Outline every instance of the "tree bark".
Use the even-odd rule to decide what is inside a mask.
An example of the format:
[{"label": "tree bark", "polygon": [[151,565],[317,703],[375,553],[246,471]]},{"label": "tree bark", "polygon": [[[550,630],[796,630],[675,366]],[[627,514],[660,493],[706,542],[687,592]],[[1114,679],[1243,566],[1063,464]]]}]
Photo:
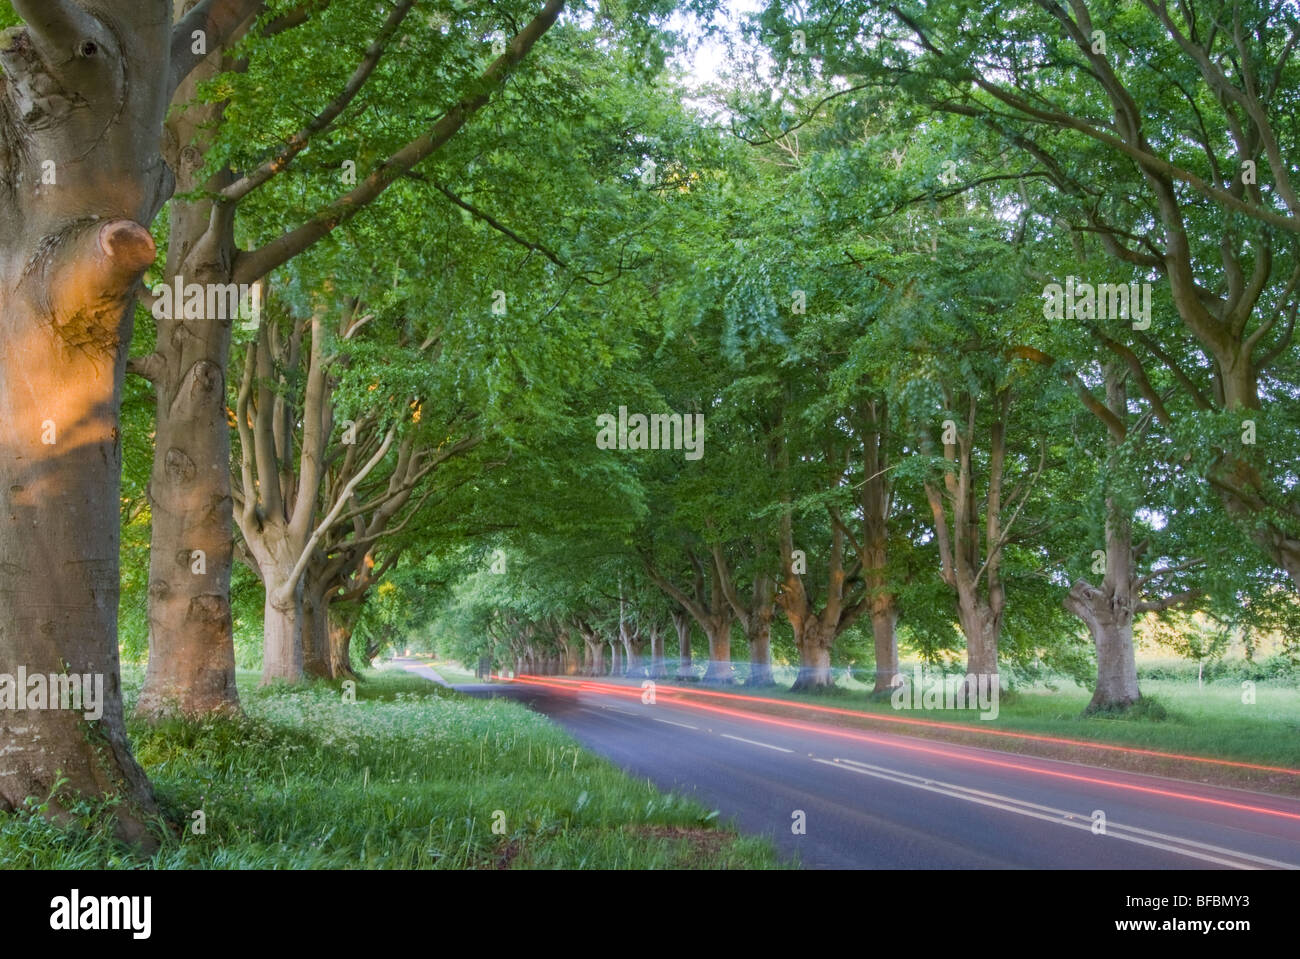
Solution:
[{"label": "tree bark", "polygon": [[735,671],[731,661],[730,645],[732,620],[730,616],[726,616],[719,620],[710,619],[705,628],[709,651],[709,660],[702,682],[721,684],[731,684],[735,682]]},{"label": "tree bark", "polygon": [[[239,711],[229,593],[233,559],[233,512],[229,468],[231,453],[225,374],[233,323],[214,317],[187,323],[181,310],[177,318],[158,318],[156,348],[145,369],[156,394],[154,459],[149,488],[151,535],[148,605],[149,657],[145,681],[136,709],[137,715],[154,720],[173,713],[192,716]],[[232,177],[224,170],[203,183],[204,157],[217,131],[225,105],[197,102],[198,87],[222,71],[222,57],[216,54],[198,66],[179,86],[175,100],[180,106],[167,121],[164,141],[167,161],[176,174],[178,191],[186,195],[206,188],[208,194],[197,200],[174,199],[169,214],[169,245],[164,274],[167,283],[229,284],[235,251],[233,216],[214,217],[211,195],[228,185]],[[195,555],[203,556],[204,573],[194,573]]]},{"label": "tree bark", "polygon": [[[731,663],[730,646],[730,634],[735,615],[725,594],[722,575],[717,562],[710,556],[709,571],[705,571],[704,564],[694,552],[688,551],[693,573],[692,595],[688,593],[660,574],[647,557],[643,557],[651,580],[704,630],[709,645],[709,659],[704,678],[705,682],[734,683],[734,669]],[[679,639],[684,635],[679,625]]]},{"label": "tree bark", "polygon": [[[846,565],[845,541],[853,539],[837,510],[828,506],[827,512],[831,522],[831,544],[826,556],[825,597],[818,612],[804,580],[805,573],[796,569],[793,526],[792,490],[787,486],[783,494],[785,508],[780,515],[778,539],[782,570],[782,584],[776,599],[793,631],[800,658],[800,669],[792,686],[793,690],[826,688],[834,685],[830,667],[831,652],[837,639],[869,609],[871,597],[865,588],[850,584],[856,578]],[[788,482],[789,449],[783,445],[770,456]],[[828,451],[825,456],[828,462],[834,458]],[[836,472],[842,478],[844,474],[837,465]]]},{"label": "tree bark", "polygon": [[765,571],[754,572],[751,599],[748,605],[742,602],[735,584],[733,575],[721,545],[714,543],[711,549],[717,586],[722,592],[733,613],[740,622],[749,646],[749,671],[745,685],[759,687],[773,684],[770,649],[770,627],[776,604],[776,585],[774,577]]},{"label": "tree bark", "polygon": [[328,624],[329,660],[329,677],[335,679],[350,679],[355,681],[358,677],[351,664],[351,642],[359,612],[337,611],[331,606],[327,608]]},{"label": "tree bark", "polygon": [[874,693],[891,689],[896,686],[899,673],[899,665],[896,632],[898,617],[897,608],[891,603],[878,606],[874,604],[871,617],[874,643],[875,665]]},{"label": "tree bark", "polygon": [[303,670],[305,675],[323,679],[332,678],[330,663],[330,626],[327,598],[310,579],[304,586],[303,596],[302,619]]},{"label": "tree bark", "polygon": [[287,591],[283,588],[290,578],[291,567],[274,566],[263,569],[266,585],[264,609],[263,656],[262,685],[268,685],[277,682],[300,682],[304,674],[302,632],[303,590],[301,580]]},{"label": "tree bark", "polygon": [[766,616],[752,615],[747,637],[750,653],[750,670],[745,685],[756,687],[770,686],[776,684],[773,676],[771,660],[771,620],[772,610],[770,606]]},{"label": "tree bark", "polygon": [[[1019,510],[1031,495],[1038,473],[1026,478],[1009,519],[1003,513],[1012,505],[1004,501],[1007,420],[1013,397],[1009,387],[996,391],[990,431],[987,486],[982,500],[977,494],[977,479],[972,461],[979,400],[974,393],[963,393],[955,403],[948,397],[948,408],[966,407],[966,420],[953,442],[944,444],[944,457],[957,468],[944,472],[945,495],[930,481],[924,485],[934,521],[935,541],[939,554],[942,579],[954,592],[958,621],[967,643],[967,672],[968,695],[975,695],[979,675],[998,683],[998,647],[1007,597],[1001,573],[1004,544]],[[1041,472],[1045,448],[1038,467]],[[951,524],[948,517],[949,506],[952,511]],[[983,538],[979,529],[983,518]]]},{"label": "tree bark", "polygon": [[625,675],[632,676],[646,676],[643,654],[646,646],[646,641],[637,630],[629,630],[624,634],[623,643],[625,655]]},{"label": "tree bark", "polygon": [[1065,608],[1083,620],[1093,638],[1097,661],[1097,679],[1094,693],[1086,712],[1125,707],[1136,703],[1141,699],[1136,668],[1133,641],[1133,617],[1131,604],[1127,605],[1107,588],[1095,589],[1083,579],[1075,582],[1065,601]]},{"label": "tree bark", "polygon": [[821,690],[834,686],[834,680],[831,671],[831,646],[834,638],[818,622],[814,621],[809,623],[801,632],[796,634],[796,645],[800,658],[800,669],[792,686],[792,690]]},{"label": "tree bark", "polygon": [[650,629],[651,658],[649,672],[649,677],[653,679],[661,679],[666,677],[667,673],[665,662],[665,651],[664,636],[661,623],[656,622]]},{"label": "tree bark", "polygon": [[[1109,496],[1106,502],[1106,568],[1100,588],[1094,588],[1085,580],[1076,581],[1062,603],[1065,608],[1084,622],[1094,641],[1097,665],[1097,680],[1094,693],[1086,712],[1124,708],[1138,702],[1141,698],[1136,667],[1133,639],[1133,626],[1137,602],[1135,587],[1136,575],[1130,512]],[[1122,422],[1128,418],[1127,393],[1122,370],[1112,363],[1106,367],[1107,408]],[[1112,460],[1118,455],[1119,437],[1111,433],[1108,439]]]},{"label": "tree bark", "polygon": [[160,0],[98,0],[91,10],[67,0],[14,0],[13,7],[29,26],[6,32],[0,57],[5,77],[0,85],[0,335],[0,497],[0,667],[7,672],[97,674],[103,677],[103,716],[93,721],[70,709],[5,710],[0,716],[0,807],[17,807],[29,796],[49,797],[62,777],[49,814],[63,820],[71,797],[113,795],[125,800],[115,813],[117,835],[147,848],[156,845],[144,823],[158,812],[148,781],[129,750],[121,693],[117,641],[121,454],[120,409],[137,283],[157,254],[147,228],[172,187],[158,147],[169,94],[170,5]]},{"label": "tree bark", "polygon": [[865,404],[864,453],[864,481],[860,499],[863,516],[863,574],[870,597],[875,660],[874,693],[892,689],[898,674],[898,656],[896,626],[899,616],[897,596],[891,587],[888,571],[888,539],[893,497],[889,468],[888,404],[884,397],[877,397]]},{"label": "tree bark", "polygon": [[678,637],[678,663],[676,673],[678,678],[694,678],[691,639],[691,616],[683,609],[675,607],[671,613],[672,621]]},{"label": "tree bark", "polygon": [[958,620],[967,644],[967,658],[966,671],[968,677],[989,676],[996,681],[998,674],[998,648],[1001,624],[1001,616],[981,597],[970,590],[963,589],[959,592],[958,607]]},{"label": "tree bark", "polygon": [[870,597],[864,594],[852,593],[846,606],[846,573],[843,560],[843,530],[838,523],[833,523],[831,549],[829,553],[826,601],[819,614],[815,609],[804,586],[802,574],[795,573],[792,561],[793,551],[792,516],[787,512],[781,517],[781,548],[784,573],[784,587],[777,599],[792,629],[800,659],[800,668],[791,690],[822,689],[835,686],[830,666],[832,648],[837,638],[858,619],[868,607]]}]

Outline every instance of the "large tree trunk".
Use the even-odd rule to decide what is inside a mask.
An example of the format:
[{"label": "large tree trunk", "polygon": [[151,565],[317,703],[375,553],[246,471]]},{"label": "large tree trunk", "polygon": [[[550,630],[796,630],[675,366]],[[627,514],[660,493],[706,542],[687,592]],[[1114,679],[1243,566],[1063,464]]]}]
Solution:
[{"label": "large tree trunk", "polygon": [[896,629],[898,614],[897,609],[892,602],[881,604],[874,603],[871,614],[875,657],[875,675],[874,692],[880,692],[894,688],[899,675],[899,668]]},{"label": "large tree trunk", "polygon": [[[1140,699],[1133,641],[1133,624],[1137,606],[1135,562],[1132,540],[1132,511],[1112,496],[1106,499],[1105,542],[1106,567],[1100,587],[1095,589],[1085,580],[1076,581],[1062,603],[1066,609],[1083,620],[1093,638],[1096,650],[1097,684],[1087,712],[1128,707]],[[1107,409],[1122,423],[1128,418],[1127,370],[1116,362],[1106,366]],[[1118,457],[1121,437],[1113,432],[1108,436],[1112,466]]]},{"label": "large tree trunk", "polygon": [[661,679],[666,677],[664,634],[660,624],[651,626],[650,635],[651,657],[649,675],[651,679]]},{"label": "large tree trunk", "polygon": [[[1013,394],[1008,387],[996,391],[996,416],[990,425],[988,483],[982,502],[976,493],[977,482],[972,460],[979,403],[978,394],[968,392],[955,397],[945,393],[945,401],[950,409],[967,408],[964,430],[956,440],[945,439],[943,456],[954,467],[943,474],[947,503],[936,485],[927,481],[924,486],[932,513],[942,579],[955,594],[957,619],[967,643],[966,696],[976,697],[981,676],[998,683],[998,647],[1007,593],[1001,579],[1002,548],[1009,528],[1003,527],[1003,512],[1010,504],[1002,498],[1007,448],[1005,431]],[[1033,488],[1033,482],[1025,483],[1018,503],[1022,506]],[[948,518],[948,506],[953,510],[951,524]]]},{"label": "large tree trunk", "polygon": [[831,547],[829,554],[826,598],[820,614],[815,613],[807,591],[803,585],[803,573],[796,573],[793,561],[793,515],[788,508],[780,519],[780,544],[783,572],[783,587],[778,597],[778,601],[792,629],[801,664],[791,690],[821,690],[835,686],[831,668],[831,652],[838,637],[865,607],[870,597],[860,597],[846,607],[846,582],[849,578],[843,562],[844,530],[837,524],[833,524]]},{"label": "large tree trunk", "polygon": [[[967,644],[967,663],[966,672],[972,685],[980,675],[991,677],[991,681],[997,682],[998,672],[998,646],[1002,618],[981,598],[972,591],[963,589],[959,591],[958,610],[958,619]],[[976,688],[973,684],[970,691],[974,692]]]},{"label": "large tree trunk", "polygon": [[629,637],[624,641],[625,663],[625,676],[642,676],[646,674],[643,664],[643,653],[645,646],[645,641]]},{"label": "large tree trunk", "polygon": [[735,671],[731,661],[730,647],[731,643],[731,620],[728,616],[724,622],[711,622],[706,631],[709,649],[709,661],[703,679],[706,683],[730,684],[735,682]]},{"label": "large tree trunk", "polygon": [[749,650],[749,675],[745,684],[755,687],[774,686],[771,661],[771,624],[776,608],[776,582],[770,574],[760,573],[755,575],[750,605],[743,619]]},{"label": "large tree trunk", "polygon": [[[1296,588],[1300,590],[1300,540],[1293,532],[1300,517],[1292,510],[1290,528],[1274,519],[1278,499],[1276,487],[1267,495],[1271,481],[1262,476],[1254,466],[1243,458],[1226,453],[1212,471],[1211,480],[1228,513],[1259,548],[1289,577]],[[1219,365],[1223,407],[1245,418],[1261,408],[1259,393],[1259,375],[1249,355],[1244,354],[1240,343],[1230,342],[1226,348],[1211,350]]]},{"label": "large tree trunk", "polygon": [[[3,237],[10,247],[0,309],[5,347],[0,363],[0,487],[5,503],[0,520],[0,672],[101,677],[103,686],[103,715],[96,721],[84,721],[82,712],[52,708],[0,710],[0,808],[17,808],[27,796],[48,797],[61,777],[68,782],[59,795],[118,795],[127,801],[118,812],[119,834],[128,840],[148,842],[143,820],[157,812],[146,776],[130,754],[125,730],[118,655],[119,550],[121,445],[118,427],[123,369],[130,326],[123,307],[127,286],[151,258],[153,245],[145,229],[127,220],[73,227],[45,255],[38,274],[49,286],[37,294],[53,301],[48,312],[29,302],[23,291],[22,234]],[[113,299],[113,307],[97,311],[98,297]],[[62,819],[63,798],[51,804],[54,814]]]},{"label": "large tree trunk", "polygon": [[643,667],[643,655],[647,640],[640,634],[639,628],[633,628],[625,622],[620,625],[621,638],[626,658],[625,675],[632,676],[645,676],[645,671]]},{"label": "large tree trunk", "polygon": [[1096,688],[1086,712],[1127,707],[1139,701],[1140,697],[1133,641],[1133,606],[1104,586],[1100,589],[1094,588],[1084,580],[1079,580],[1073,586],[1064,602],[1066,608],[1085,622],[1096,646],[1097,670]]},{"label": "large tree trunk", "polygon": [[[1133,642],[1133,625],[1137,604],[1131,510],[1109,496],[1106,502],[1106,568],[1100,588],[1094,589],[1084,579],[1075,582],[1063,602],[1066,609],[1083,620],[1094,640],[1097,664],[1097,684],[1087,712],[1109,709],[1122,709],[1137,702],[1140,698]],[[1109,364],[1106,369],[1107,407],[1122,422],[1128,418],[1128,403],[1125,379],[1127,371],[1117,364]],[[1118,457],[1119,438],[1112,434],[1109,438],[1112,462]]]},{"label": "large tree trunk", "polygon": [[887,566],[889,529],[892,507],[892,487],[889,468],[889,411],[887,401],[882,397],[875,397],[864,405],[866,425],[864,432],[864,481],[860,499],[863,512],[863,528],[865,552],[863,573],[870,596],[876,670],[873,692],[880,692],[893,688],[898,672],[896,626],[898,618],[897,597],[892,590]]},{"label": "large tree trunk", "polygon": [[805,623],[801,631],[796,632],[796,645],[800,658],[800,668],[791,689],[817,691],[835,686],[831,668],[831,647],[835,638],[831,632],[822,628],[816,620],[811,620]]},{"label": "large tree trunk", "polygon": [[678,678],[693,678],[694,674],[691,641],[691,633],[692,623],[690,615],[684,610],[677,609],[671,613],[672,619],[678,638],[678,662],[676,674]]},{"label": "large tree trunk", "polygon": [[[141,371],[152,381],[156,396],[155,453],[149,487],[151,538],[148,609],[149,663],[136,714],[155,719],[174,712],[191,715],[239,711],[229,593],[233,559],[233,511],[229,467],[231,456],[225,374],[233,323],[213,317],[187,323],[181,310],[178,318],[159,318],[155,351]],[[212,202],[208,198],[174,201],[169,212],[169,248],[164,276],[167,283],[228,284],[235,248],[232,217],[212,217]],[[166,158],[177,174],[177,191],[186,194],[206,188],[210,196],[232,179],[225,171],[203,183],[204,157],[224,108],[220,104],[196,103],[198,85],[218,73],[220,57],[203,63],[179,88],[175,102],[190,105],[175,111],[167,123]],[[203,572],[195,572],[196,559],[201,556]]]},{"label": "large tree trunk", "polygon": [[303,668],[305,675],[325,679],[332,678],[330,663],[329,613],[328,604],[323,594],[309,585],[304,589],[302,616]]},{"label": "large tree trunk", "polygon": [[[209,339],[229,339],[229,325],[213,321],[190,325],[184,334],[176,334],[176,367],[161,368],[155,381],[158,400],[154,466],[148,491],[152,516],[149,593],[149,666],[137,710],[145,716],[158,717],[172,711],[193,715],[238,710],[229,590],[233,557],[233,518],[229,476],[230,446],[223,367],[205,358]],[[203,573],[194,571],[200,559]]]},{"label": "large tree trunk", "polygon": [[1291,580],[1296,589],[1300,591],[1300,539],[1289,536],[1279,529],[1275,529],[1271,540],[1275,545],[1279,564]]},{"label": "large tree trunk", "polygon": [[775,684],[772,671],[771,658],[771,609],[765,617],[756,612],[751,613],[751,628],[747,634],[750,656],[749,663],[750,667],[746,685],[757,687],[770,686]]},{"label": "large tree trunk", "polygon": [[1214,470],[1212,481],[1228,515],[1237,522],[1251,539],[1290,579],[1296,588],[1300,590],[1300,539],[1291,534],[1284,526],[1261,518],[1276,513],[1276,507],[1271,505],[1261,490],[1265,482],[1256,470],[1244,461],[1225,458]]},{"label": "large tree trunk", "polygon": [[292,571],[288,568],[270,567],[264,569],[266,587],[264,606],[264,620],[262,685],[269,685],[277,681],[300,682],[304,675],[302,632],[303,590],[300,578],[296,588],[286,591],[282,589]]},{"label": "large tree trunk", "polygon": [[92,10],[63,0],[16,0],[12,7],[32,26],[6,33],[0,57],[5,75],[0,93],[0,342],[0,498],[0,671],[100,676],[103,684],[103,715],[90,721],[71,709],[0,710],[0,807],[17,807],[29,796],[48,797],[62,780],[50,814],[63,819],[70,797],[114,795],[125,801],[115,812],[119,837],[152,846],[144,822],[157,811],[147,779],[130,752],[125,731],[117,646],[121,451],[120,407],[137,283],[157,253],[147,229],[172,187],[158,148],[169,91],[170,5],[159,0],[98,0]]},{"label": "large tree trunk", "polygon": [[329,655],[329,677],[335,679],[349,679],[354,680],[358,678],[351,664],[351,643],[358,615],[349,611],[327,608]]}]

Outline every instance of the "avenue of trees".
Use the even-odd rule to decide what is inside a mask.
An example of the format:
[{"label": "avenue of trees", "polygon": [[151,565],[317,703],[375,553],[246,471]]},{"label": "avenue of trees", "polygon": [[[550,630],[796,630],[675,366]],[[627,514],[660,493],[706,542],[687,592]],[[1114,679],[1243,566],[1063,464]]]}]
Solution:
[{"label": "avenue of trees", "polygon": [[108,700],[96,723],[64,709],[0,711],[0,808],[37,796],[116,795],[122,837],[144,843],[157,805],[127,742],[119,656],[148,661],[136,711],[143,720],[237,713],[236,665],[260,667],[263,684],[352,679],[379,652],[421,631],[464,660],[520,673],[609,674],[772,685],[780,663],[797,665],[796,688],[823,689],[848,665],[882,693],[896,684],[902,652],[988,676],[1049,669],[1089,683],[1096,711],[1139,703],[1134,635],[1280,637],[1291,654],[1300,635],[1300,356],[1293,337],[1299,298],[1300,9],[1264,0],[769,3],[730,35],[721,75],[691,75],[685,41],[718,13],[717,3],[409,0],[14,0],[0,7],[0,203],[5,221],[0,302],[0,673],[104,674]]}]

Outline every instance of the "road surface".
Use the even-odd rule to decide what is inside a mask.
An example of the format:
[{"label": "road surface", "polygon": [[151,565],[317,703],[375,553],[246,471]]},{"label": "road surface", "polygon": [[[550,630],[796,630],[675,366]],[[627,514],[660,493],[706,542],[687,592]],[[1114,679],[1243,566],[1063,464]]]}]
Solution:
[{"label": "road surface", "polygon": [[743,703],[660,694],[653,705],[640,702],[638,690],[615,691],[575,682],[576,678],[547,677],[528,682],[455,686],[470,695],[512,697],[559,723],[586,747],[665,790],[691,795],[745,832],[765,835],[807,867],[908,869],[1083,868],[1112,869],[1300,869],[1300,800],[863,729],[828,726],[813,717],[796,721],[748,711]]}]

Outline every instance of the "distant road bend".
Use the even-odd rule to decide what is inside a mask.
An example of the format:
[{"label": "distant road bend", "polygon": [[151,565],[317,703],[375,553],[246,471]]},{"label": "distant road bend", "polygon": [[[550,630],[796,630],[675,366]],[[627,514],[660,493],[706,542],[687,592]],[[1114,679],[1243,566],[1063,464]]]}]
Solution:
[{"label": "distant road bend", "polygon": [[[587,747],[663,789],[692,795],[746,832],[769,836],[784,853],[797,854],[803,866],[830,868],[950,869],[955,868],[1300,869],[1300,800],[864,729],[829,726],[812,718],[795,720],[750,711],[741,703],[673,694],[661,685],[655,704],[643,704],[638,687],[578,677],[528,677],[504,684],[459,685],[454,688],[476,696],[509,696],[552,718]],[[397,664],[429,679],[431,671],[409,659]],[[792,832],[801,812],[806,832]]]}]

